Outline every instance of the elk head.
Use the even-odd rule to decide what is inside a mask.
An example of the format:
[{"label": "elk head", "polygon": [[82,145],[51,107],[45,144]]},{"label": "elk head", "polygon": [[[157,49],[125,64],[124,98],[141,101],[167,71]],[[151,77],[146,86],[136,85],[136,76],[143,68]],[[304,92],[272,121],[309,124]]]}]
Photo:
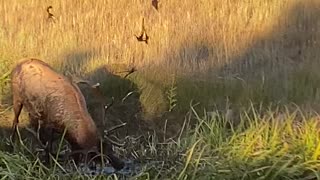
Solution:
[{"label": "elk head", "polygon": [[106,127],[106,111],[113,105],[114,99],[112,98],[110,103],[107,103],[108,99],[105,97],[100,88],[100,83],[93,83],[87,80],[82,79],[77,77],[71,77],[72,82],[76,84],[80,89],[85,98],[87,105],[88,110],[90,114],[98,126]]}]

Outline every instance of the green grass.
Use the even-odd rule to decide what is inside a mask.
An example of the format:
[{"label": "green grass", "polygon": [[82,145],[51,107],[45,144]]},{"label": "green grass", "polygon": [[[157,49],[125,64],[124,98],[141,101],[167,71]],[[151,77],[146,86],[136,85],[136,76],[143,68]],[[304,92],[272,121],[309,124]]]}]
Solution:
[{"label": "green grass", "polygon": [[[176,76],[177,98],[176,108],[183,113],[187,112],[190,100],[194,99],[202,103],[202,107],[215,106],[223,106],[227,97],[232,104],[241,106],[248,105],[249,100],[258,104],[262,101],[267,104],[280,101],[284,104],[293,102],[301,105],[318,102],[318,82],[319,72],[314,68],[319,67],[319,53],[318,32],[319,16],[317,0],[307,0],[303,2],[299,0],[269,1],[229,1],[225,3],[218,0],[210,1],[178,1],[161,3],[159,12],[155,11],[149,2],[139,1],[129,1],[122,0],[117,2],[101,0],[94,3],[90,2],[64,2],[54,1],[49,4],[45,2],[26,2],[19,0],[15,0],[11,3],[4,2],[0,8],[0,14],[5,20],[0,23],[0,41],[2,45],[0,51],[0,73],[6,73],[21,57],[37,57],[47,62],[61,72],[68,72],[98,81],[105,81],[107,74],[97,75],[97,70],[105,68],[117,76],[119,71],[123,71],[132,66],[139,70],[129,78],[137,87],[145,115],[151,119],[169,109],[166,94],[166,90],[170,87],[173,75]],[[104,86],[106,94],[119,97],[128,91],[121,81],[106,81]],[[150,39],[149,45],[137,42],[134,35],[140,32],[141,20],[144,16]],[[57,24],[48,23],[45,9],[49,5],[53,5],[53,13],[57,18]],[[1,94],[1,99],[6,98],[8,89]],[[309,72],[310,66],[314,69]]]},{"label": "green grass", "polygon": [[[318,158],[320,151],[316,113],[320,108],[319,38],[319,0],[262,0],[234,1],[208,0],[196,1],[188,0],[160,2],[160,8],[158,12],[153,9],[149,1],[128,0],[65,1],[33,1],[13,0],[0,2],[0,16],[4,18],[0,25],[0,128],[10,128],[12,118],[10,80],[8,75],[16,62],[23,57],[36,57],[45,61],[62,73],[69,73],[101,84],[102,92],[108,99],[115,98],[116,104],[108,113],[108,123],[112,125],[121,121],[130,122],[131,136],[139,134],[138,127],[144,122],[157,133],[151,135],[145,134],[140,142],[119,151],[124,157],[131,158],[134,151],[138,154],[138,158],[145,166],[142,172],[133,177],[137,179],[301,179],[320,179]],[[2,179],[58,179],[66,176],[52,172],[53,168],[45,168],[34,155],[23,148],[14,153],[0,151],[0,171]],[[136,41],[134,35],[140,32],[143,16],[150,41],[148,45]],[[45,10],[48,5],[53,5],[53,13],[57,19],[57,23],[48,23]],[[124,73],[118,73],[129,69],[134,66],[138,71],[123,79]],[[75,171],[75,175],[66,175],[76,179],[92,179]],[[131,96],[123,103],[122,98],[132,92]],[[94,179],[102,179],[106,177],[95,176]],[[190,108],[190,102],[198,103]],[[111,179],[118,179],[114,175]]]},{"label": "green grass", "polygon": [[[185,126],[179,131],[179,136],[174,139],[167,138],[163,141],[162,137],[151,135],[145,140],[141,141],[137,147],[124,149],[121,152],[128,155],[131,150],[135,150],[139,160],[144,166],[139,174],[131,177],[135,179],[245,179],[320,179],[320,175],[318,171],[320,167],[320,162],[318,159],[320,155],[320,139],[318,135],[318,117],[311,113],[304,113],[298,108],[290,112],[288,108],[284,107],[284,111],[272,110],[261,112],[254,108],[241,112],[239,124],[235,126],[229,121],[225,120],[225,115],[218,112],[211,116],[207,116],[207,112],[201,113],[197,113],[192,106],[185,122]],[[54,172],[52,168],[48,169],[40,163],[38,158],[34,157],[32,158],[25,151],[21,150],[13,154],[0,151],[1,160],[0,165],[2,177],[13,179],[24,177],[36,179],[41,179],[45,178],[54,179],[66,177],[60,169]],[[87,179],[90,175],[82,175],[75,170],[74,174],[69,174],[72,178],[79,179]],[[118,174],[109,177],[112,179],[123,178],[123,176]],[[193,118],[198,122],[194,125],[188,124]],[[96,179],[103,178],[98,176],[92,176]]]}]

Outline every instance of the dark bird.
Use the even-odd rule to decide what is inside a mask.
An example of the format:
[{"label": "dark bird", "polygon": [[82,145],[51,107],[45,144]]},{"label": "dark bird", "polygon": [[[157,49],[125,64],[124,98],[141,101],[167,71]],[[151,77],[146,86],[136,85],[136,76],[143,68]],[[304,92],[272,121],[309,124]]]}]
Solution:
[{"label": "dark bird", "polygon": [[134,67],[132,67],[128,72],[127,70],[127,74],[123,77],[125,78],[128,77],[128,76],[138,70]]},{"label": "dark bird", "polygon": [[138,70],[134,67],[133,67],[130,69],[125,71],[117,72],[118,73],[126,73],[124,77],[122,78],[125,78],[129,76],[131,74],[137,71]]},{"label": "dark bird", "polygon": [[158,12],[159,5],[158,7],[159,3],[159,0],[152,0],[152,5]]},{"label": "dark bird", "polygon": [[138,41],[143,42],[144,41],[147,45],[148,43],[149,37],[146,32],[144,25],[144,17],[142,20],[142,28],[140,36],[135,35]]},{"label": "dark bird", "polygon": [[47,8],[48,18],[49,21],[55,22],[56,20],[55,16],[51,13],[51,9],[54,8],[52,6],[48,6]]}]

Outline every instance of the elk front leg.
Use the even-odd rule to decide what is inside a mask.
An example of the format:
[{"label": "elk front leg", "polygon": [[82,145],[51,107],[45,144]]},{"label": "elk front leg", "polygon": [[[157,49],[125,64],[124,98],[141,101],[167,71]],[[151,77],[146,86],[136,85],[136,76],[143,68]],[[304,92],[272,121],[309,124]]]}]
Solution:
[{"label": "elk front leg", "polygon": [[104,151],[106,152],[107,158],[112,166],[117,170],[122,170],[120,169],[124,168],[125,164],[122,160],[114,155],[114,152],[112,148],[112,144],[111,144],[108,142],[102,142],[103,144]]},{"label": "elk front leg", "polygon": [[50,162],[50,154],[52,154],[52,146],[54,133],[54,129],[53,128],[44,126],[41,120],[44,117],[34,117],[30,115],[29,114],[32,124],[32,125],[36,131],[36,137],[38,142],[39,142],[43,149],[45,153],[45,161],[48,165]]},{"label": "elk front leg", "polygon": [[[52,155],[52,146],[54,138],[54,130],[53,128],[49,128],[47,129],[42,129],[42,132],[41,134],[43,135],[45,139],[41,140],[44,142],[46,141],[47,146],[46,146],[45,150],[46,162],[51,164],[50,159],[50,155]],[[43,131],[47,131],[47,133],[43,132]]]}]

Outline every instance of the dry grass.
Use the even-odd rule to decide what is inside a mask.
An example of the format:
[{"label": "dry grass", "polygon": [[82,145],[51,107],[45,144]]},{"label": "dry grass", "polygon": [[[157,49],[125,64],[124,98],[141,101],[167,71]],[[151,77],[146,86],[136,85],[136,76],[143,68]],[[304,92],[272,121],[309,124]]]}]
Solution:
[{"label": "dry grass", "polygon": [[[175,162],[168,165],[171,169],[154,167],[139,176],[145,179],[170,177],[207,179],[212,177],[232,179],[270,179],[296,179],[302,177],[319,178],[319,162],[317,158],[319,154],[319,143],[317,119],[303,118],[300,125],[296,127],[293,122],[294,114],[288,113],[283,123],[277,120],[275,107],[291,108],[292,103],[297,104],[302,108],[312,108],[319,112],[320,90],[320,0],[314,0],[192,0],[168,1],[160,0],[159,13],[151,5],[151,0],[122,0],[70,1],[2,0],[0,4],[0,89],[1,109],[4,104],[11,103],[6,73],[10,71],[16,61],[24,57],[37,57],[49,63],[61,72],[69,72],[101,83],[107,97],[115,96],[118,101],[130,91],[139,92],[139,102],[128,100],[134,106],[119,105],[108,113],[110,117],[129,119],[137,116],[129,113],[135,105],[141,103],[145,119],[152,118],[166,120],[168,131],[177,134],[177,123],[184,118],[175,114],[184,114],[190,107],[190,101],[194,100],[201,103],[193,111],[206,109],[203,119],[193,112],[186,119],[199,123],[194,128],[186,129],[187,136],[183,138],[179,136],[177,142],[168,143],[168,147],[160,143],[149,142],[149,149],[141,149],[141,157],[148,157],[172,160],[171,156],[178,154],[182,164]],[[7,158],[0,165],[4,171],[1,175],[13,178],[34,176],[32,168],[20,173],[21,167],[37,167],[35,162],[11,160],[12,155],[0,155]],[[224,121],[227,117],[229,108],[246,113],[238,118],[241,126],[237,129],[229,128]],[[150,37],[149,44],[138,42],[134,35],[140,34],[142,17],[144,18],[147,32]],[[124,75],[118,72],[126,70],[130,67],[135,67],[139,70],[128,78],[133,84],[118,77]],[[56,18],[56,23],[48,22],[46,8],[50,5],[54,6],[52,12]],[[35,175],[40,179],[55,174],[44,171]],[[2,114],[0,119],[13,119]],[[170,110],[163,117],[157,115]],[[260,113],[251,112],[251,106]],[[162,120],[154,125],[164,125]],[[122,111],[117,114],[112,111]],[[206,114],[213,115],[211,119]],[[182,151],[185,157],[180,157]],[[11,169],[16,172],[12,174]]]},{"label": "dry grass", "polygon": [[[168,105],[165,91],[167,86],[171,86],[172,77],[176,77],[177,95],[177,111],[183,111],[188,108],[190,100],[194,99],[201,102],[204,107],[224,106],[227,97],[231,103],[244,105],[250,100],[256,103],[285,102],[294,102],[300,104],[307,104],[315,100],[319,100],[320,75],[317,71],[319,66],[320,12],[320,3],[316,0],[271,0],[267,1],[257,0],[236,1],[232,0],[223,1],[217,0],[183,1],[161,1],[159,13],[151,5],[151,1],[144,1],[140,0],[128,1],[121,0],[117,1],[104,0],[90,1],[34,1],[14,0],[10,1],[2,1],[0,5],[0,15],[3,19],[0,23],[0,72],[5,73],[11,68],[15,61],[23,57],[37,57],[46,61],[61,71],[67,71],[83,76],[88,76],[103,82],[104,78],[103,74],[95,75],[98,69],[104,68],[108,65],[126,67],[136,66],[139,71],[130,78],[138,87],[141,93],[140,100],[147,115],[165,111]],[[140,33],[141,21],[143,17],[150,40],[149,44],[139,43],[134,36]],[[47,19],[46,6],[53,5],[53,13],[56,18],[56,23],[50,23]]]}]

